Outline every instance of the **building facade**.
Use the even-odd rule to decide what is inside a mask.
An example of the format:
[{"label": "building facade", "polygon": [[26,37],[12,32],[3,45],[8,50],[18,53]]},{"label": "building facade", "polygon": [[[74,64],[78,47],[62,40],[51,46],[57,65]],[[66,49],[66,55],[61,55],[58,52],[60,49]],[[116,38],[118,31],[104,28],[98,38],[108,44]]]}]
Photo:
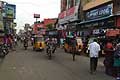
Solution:
[{"label": "building facade", "polygon": [[119,11],[120,9],[118,7],[119,1],[117,0],[95,0],[90,2],[84,6],[83,7],[84,17],[82,21],[81,21],[77,27],[77,30],[79,31],[77,31],[80,35],[81,36],[84,38],[85,38],[84,40],[89,37],[105,38],[108,37],[116,37],[120,35],[120,30],[119,28],[120,24],[119,26],[120,21],[119,16]]},{"label": "building facade", "polygon": [[83,10],[83,6],[87,3],[91,1],[92,0],[61,0],[61,10],[60,8],[61,11],[58,16],[58,28],[57,28],[62,35],[61,37],[64,38],[69,35],[74,34],[76,36],[77,35],[76,28],[76,27],[81,20],[83,20],[84,16],[83,18],[83,13],[84,15],[82,8]]}]

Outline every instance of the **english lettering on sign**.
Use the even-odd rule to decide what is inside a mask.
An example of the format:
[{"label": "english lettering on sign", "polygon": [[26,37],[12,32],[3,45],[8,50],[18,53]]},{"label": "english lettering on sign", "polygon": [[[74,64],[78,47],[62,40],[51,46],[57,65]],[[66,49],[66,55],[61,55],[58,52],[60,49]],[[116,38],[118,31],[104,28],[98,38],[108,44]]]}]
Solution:
[{"label": "english lettering on sign", "polygon": [[101,7],[97,9],[94,9],[86,13],[86,17],[88,20],[93,19],[95,19],[108,16],[112,15],[112,12],[113,6],[114,5],[110,4],[109,5]]}]

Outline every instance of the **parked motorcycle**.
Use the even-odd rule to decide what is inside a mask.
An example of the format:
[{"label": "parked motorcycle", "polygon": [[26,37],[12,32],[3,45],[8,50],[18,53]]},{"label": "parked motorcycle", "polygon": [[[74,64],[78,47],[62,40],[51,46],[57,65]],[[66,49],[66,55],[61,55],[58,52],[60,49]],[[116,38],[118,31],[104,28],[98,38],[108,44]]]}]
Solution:
[{"label": "parked motorcycle", "polygon": [[0,44],[0,57],[3,58],[9,53],[9,51],[7,45],[3,44]]},{"label": "parked motorcycle", "polygon": [[3,49],[5,50],[6,56],[9,52],[9,49],[7,45],[7,44],[2,45],[5,47]]}]

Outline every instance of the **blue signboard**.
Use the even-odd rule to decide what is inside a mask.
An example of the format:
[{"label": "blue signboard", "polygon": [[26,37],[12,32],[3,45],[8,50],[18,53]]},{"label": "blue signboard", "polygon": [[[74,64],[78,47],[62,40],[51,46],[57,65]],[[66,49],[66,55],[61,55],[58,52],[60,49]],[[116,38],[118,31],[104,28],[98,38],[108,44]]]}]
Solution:
[{"label": "blue signboard", "polygon": [[101,7],[97,9],[94,9],[86,13],[86,19],[89,20],[100,18],[105,17],[112,15],[113,6],[114,5],[110,4],[109,5]]},{"label": "blue signboard", "polygon": [[5,10],[6,16],[7,18],[14,19],[16,18],[16,5],[11,4],[7,4],[6,7],[6,12]]}]

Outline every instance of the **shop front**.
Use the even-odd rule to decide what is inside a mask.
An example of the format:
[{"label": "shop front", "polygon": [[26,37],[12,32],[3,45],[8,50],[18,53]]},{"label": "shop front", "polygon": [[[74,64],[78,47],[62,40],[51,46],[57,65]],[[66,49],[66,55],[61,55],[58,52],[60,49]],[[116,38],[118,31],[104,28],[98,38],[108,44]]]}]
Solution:
[{"label": "shop front", "polygon": [[110,3],[105,5],[102,6],[102,5],[98,7],[84,11],[85,15],[84,14],[85,18],[85,21],[80,22],[77,27],[77,30],[83,30],[83,29],[88,31],[89,30],[92,34],[89,35],[91,36],[100,37],[105,36],[105,32],[107,29],[111,29],[116,27],[115,22],[116,24],[116,19],[113,14],[113,5],[114,4]]}]

